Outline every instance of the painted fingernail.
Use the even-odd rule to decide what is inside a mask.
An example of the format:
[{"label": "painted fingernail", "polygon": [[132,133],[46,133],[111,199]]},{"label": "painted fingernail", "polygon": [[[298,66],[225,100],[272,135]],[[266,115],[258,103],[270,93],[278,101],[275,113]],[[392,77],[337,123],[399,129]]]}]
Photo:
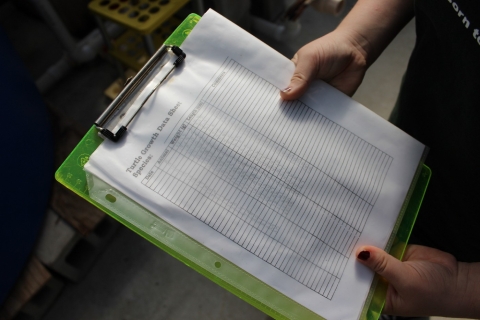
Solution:
[{"label": "painted fingernail", "polygon": [[357,258],[363,261],[364,261],[368,260],[370,257],[370,252],[368,251],[362,251],[358,254]]},{"label": "painted fingernail", "polygon": [[284,89],[283,88],[282,92],[287,92],[291,91],[292,88],[290,87],[288,87]]}]

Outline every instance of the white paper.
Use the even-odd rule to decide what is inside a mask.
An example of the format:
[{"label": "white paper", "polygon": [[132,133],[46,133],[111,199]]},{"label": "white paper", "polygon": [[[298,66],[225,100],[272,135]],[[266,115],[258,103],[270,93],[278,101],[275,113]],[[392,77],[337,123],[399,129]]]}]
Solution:
[{"label": "white paper", "polygon": [[385,247],[391,233],[416,169],[424,151],[424,146],[343,94],[322,82],[316,82],[299,101],[286,102],[280,99],[278,90],[288,85],[295,66],[289,60],[210,9],[202,18],[181,47],[187,55],[184,65],[173,73],[170,79],[155,92],[131,125],[125,137],[117,143],[105,140],[91,157],[84,169],[105,181],[180,230],[294,300],[327,319],[358,319],[374,275],[355,261],[354,250],[358,245],[367,244]]}]

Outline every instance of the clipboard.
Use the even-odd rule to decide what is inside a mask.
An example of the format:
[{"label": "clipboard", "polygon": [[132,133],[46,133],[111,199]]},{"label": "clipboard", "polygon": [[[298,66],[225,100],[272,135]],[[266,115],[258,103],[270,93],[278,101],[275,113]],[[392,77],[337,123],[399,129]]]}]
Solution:
[{"label": "clipboard", "polygon": [[[219,255],[202,245],[128,198],[111,186],[93,176],[87,175],[83,168],[90,156],[104,140],[99,135],[99,130],[94,124],[56,172],[55,176],[56,180],[124,225],[182,262],[255,307],[276,319],[323,319],[323,318],[254,277]],[[430,169],[426,165],[421,165],[406,200],[386,249],[394,256],[401,259],[404,252],[431,175]],[[385,301],[387,285],[376,276],[363,309],[361,319],[375,320],[379,318]],[[180,46],[200,19],[197,14],[190,14],[163,44],[167,46]],[[143,81],[148,81],[148,78],[136,78],[130,87]],[[153,65],[153,56],[149,63]]]}]

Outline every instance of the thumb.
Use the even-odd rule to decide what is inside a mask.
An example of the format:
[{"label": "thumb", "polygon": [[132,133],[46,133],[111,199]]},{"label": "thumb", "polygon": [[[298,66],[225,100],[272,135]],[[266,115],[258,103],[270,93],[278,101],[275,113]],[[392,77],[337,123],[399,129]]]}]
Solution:
[{"label": "thumb", "polygon": [[404,264],[399,260],[390,255],[384,251],[376,247],[370,246],[362,246],[356,251],[358,261],[372,270],[381,276],[394,287],[396,287],[404,282],[404,278],[407,274],[407,270]]},{"label": "thumb", "polygon": [[311,58],[307,56],[305,57],[298,53],[296,53],[292,60],[296,66],[294,73],[287,88],[286,88],[280,92],[281,97],[286,100],[291,100],[298,99],[307,89],[309,84],[315,77],[315,71],[316,67],[314,63]]}]

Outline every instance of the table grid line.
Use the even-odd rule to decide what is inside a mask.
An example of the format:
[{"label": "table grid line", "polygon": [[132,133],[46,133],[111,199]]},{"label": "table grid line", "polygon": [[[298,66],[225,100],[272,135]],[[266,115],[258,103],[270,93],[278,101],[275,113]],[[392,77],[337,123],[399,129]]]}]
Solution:
[{"label": "table grid line", "polygon": [[[316,166],[305,159],[304,159],[293,152],[287,149],[285,146],[281,145],[274,141],[270,139],[266,136],[257,131],[246,124],[241,122],[236,119],[232,120],[237,121],[244,125],[250,129],[258,133],[273,143],[278,145],[286,150],[290,153],[298,157],[306,163],[312,166],[312,168]],[[353,193],[361,199],[366,202],[372,205],[374,204],[367,200],[362,197],[351,189],[345,187],[345,188]],[[318,169],[333,181],[343,186],[341,183],[327,173],[322,170]],[[218,108],[214,106],[209,104],[211,107],[223,113],[223,111]],[[195,127],[200,130],[202,129]],[[212,135],[212,139],[214,139]]]},{"label": "table grid line", "polygon": [[191,112],[172,139],[166,151],[159,157],[142,183],[221,234],[300,283],[328,299],[332,299],[341,278],[349,257],[377,199],[393,159],[387,154],[299,101],[289,102],[278,100],[278,88],[229,58],[225,62],[200,95]]},{"label": "table grid line", "polygon": [[[316,237],[313,238],[315,238],[326,245],[327,246],[331,248],[332,250],[337,252],[344,257],[347,258],[345,254],[343,254],[330,246],[322,240]],[[236,216],[235,212],[227,208],[220,205],[218,206],[221,207],[227,211],[229,211],[232,215]],[[169,199],[168,195],[162,194],[165,198],[172,202],[172,203],[177,204],[173,199]],[[204,196],[206,198],[210,198],[198,190],[194,189],[196,191],[200,194]],[[244,221],[248,224],[252,226],[254,228],[258,230],[257,228],[256,228],[246,220],[239,218],[239,219]],[[173,177],[171,174],[161,169],[159,169],[167,174],[165,175],[169,175]],[[185,181],[177,180],[182,183],[187,184]],[[310,261],[307,258],[302,256],[305,260]],[[339,278],[339,277],[332,274],[333,277]],[[274,240],[276,239],[271,238]],[[291,248],[286,248],[289,249]]]},{"label": "table grid line", "polygon": [[[321,206],[310,199],[307,199],[312,203],[320,207],[328,213],[333,216],[340,221],[347,225],[349,225],[348,224],[324,208],[321,207]],[[206,170],[210,172],[209,176],[213,177],[214,176],[219,177],[219,179],[224,180],[228,185],[228,181],[227,181],[220,177],[214,172],[207,169],[201,165],[198,165],[201,167]],[[301,226],[292,221],[287,218],[286,217],[286,221],[290,221],[293,225],[297,225],[300,229],[304,229]],[[243,193],[248,195],[249,197],[253,198],[253,196],[249,195],[241,189],[236,189],[240,192],[238,193]],[[266,206],[266,207],[275,211],[275,210],[270,207],[265,203],[264,203],[259,200],[258,201],[262,204]],[[301,195],[299,192],[294,189],[290,187],[293,192],[297,195]],[[182,152],[174,151],[181,155],[185,158],[187,158],[187,155],[180,153]],[[163,171],[168,175],[174,177],[174,176],[164,170],[160,168],[158,169]],[[178,182],[182,182],[186,184],[183,180],[177,179]],[[174,190],[172,190],[168,189],[168,191],[175,194]],[[162,194],[163,197],[164,195],[167,199],[168,198],[168,194]],[[323,240],[317,237],[314,237],[323,242],[325,242]],[[352,227],[353,230],[357,232],[361,232],[359,231]],[[338,252],[344,256],[346,256],[346,255],[340,252]],[[172,202],[175,200],[171,198]],[[335,251],[338,251],[333,248]],[[228,208],[225,209],[229,210]]]}]

